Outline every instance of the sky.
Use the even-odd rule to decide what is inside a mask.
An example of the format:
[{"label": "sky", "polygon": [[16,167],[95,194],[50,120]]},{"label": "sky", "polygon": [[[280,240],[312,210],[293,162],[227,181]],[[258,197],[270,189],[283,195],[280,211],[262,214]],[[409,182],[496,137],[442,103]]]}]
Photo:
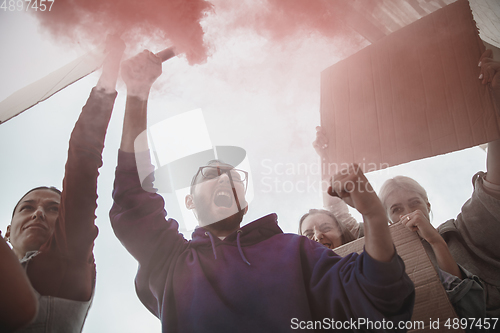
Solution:
[{"label": "sky", "polygon": [[[320,122],[320,72],[368,45],[367,40],[348,34],[331,35],[299,28],[291,29],[289,35],[280,30],[267,30],[261,25],[247,22],[244,18],[258,12],[262,1],[240,2],[245,9],[228,6],[224,0],[213,1],[214,10],[201,21],[207,50],[206,60],[196,64],[199,58],[182,55],[163,64],[163,74],[154,85],[149,102],[149,122],[151,126],[171,117],[201,108],[212,146],[232,145],[245,149],[252,176],[253,196],[244,224],[266,214],[276,212],[283,232],[296,232],[299,218],[309,209],[321,207],[322,201],[316,169],[319,159],[312,147],[316,127]],[[0,199],[0,229],[4,235],[15,204],[26,191],[39,185],[51,185],[61,188],[70,132],[92,87],[97,83],[99,71],[86,77],[18,116],[0,125],[1,184]],[[110,226],[108,213],[112,203],[111,194],[124,110],[126,92],[123,82],[118,82],[118,94],[106,139],[98,186],[99,195],[96,224],[99,228],[94,250],[97,267],[97,282],[94,301],[83,332],[160,332],[160,322],[143,307],[135,294],[133,282],[138,265],[116,239]],[[82,37],[76,43],[51,33],[31,13],[0,10],[0,46],[0,100],[85,53],[99,42]],[[433,222],[436,226],[458,214],[462,205],[471,195],[473,173],[485,169],[486,153],[477,146],[466,150],[419,161],[368,174],[368,178],[377,191],[385,179],[401,174],[412,177],[421,183],[427,190],[433,210]],[[127,57],[144,48],[158,51],[171,45],[143,35],[128,39]],[[167,196],[167,211],[182,222],[182,213],[174,198]],[[186,238],[190,238],[190,231],[185,231]]]}]

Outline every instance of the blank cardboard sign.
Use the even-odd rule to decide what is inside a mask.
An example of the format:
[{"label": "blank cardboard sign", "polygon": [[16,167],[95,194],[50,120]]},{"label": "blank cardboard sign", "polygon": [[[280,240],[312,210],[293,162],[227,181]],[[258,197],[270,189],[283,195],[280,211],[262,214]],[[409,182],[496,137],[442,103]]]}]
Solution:
[{"label": "blank cardboard sign", "polygon": [[462,149],[485,143],[500,137],[500,122],[495,112],[488,87],[480,84],[478,62],[484,50],[467,0],[459,0],[428,15],[380,40],[348,58],[324,70],[321,76],[321,124],[329,140],[328,153],[330,163],[370,163],[370,171],[419,159]]}]

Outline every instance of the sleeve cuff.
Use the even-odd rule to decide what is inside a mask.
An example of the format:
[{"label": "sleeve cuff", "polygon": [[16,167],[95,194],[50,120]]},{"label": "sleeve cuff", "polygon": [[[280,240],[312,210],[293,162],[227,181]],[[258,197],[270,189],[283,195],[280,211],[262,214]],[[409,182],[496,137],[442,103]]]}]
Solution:
[{"label": "sleeve cuff", "polygon": [[388,284],[398,281],[401,277],[405,270],[404,263],[397,253],[395,252],[390,262],[382,262],[372,258],[365,250],[363,253],[363,274],[366,278],[375,283]]},{"label": "sleeve cuff", "polygon": [[116,170],[117,174],[132,174],[136,175],[139,182],[144,190],[148,192],[157,192],[153,185],[155,167],[151,163],[151,158],[149,150],[141,152],[135,153],[126,152],[119,150],[118,155],[118,165]]},{"label": "sleeve cuff", "polygon": [[103,89],[96,87],[94,87],[91,91],[91,92],[90,96],[98,98],[101,102],[104,101],[113,104],[117,96],[117,91],[111,92],[113,93],[108,93]]},{"label": "sleeve cuff", "polygon": [[154,171],[154,167],[151,162],[150,150],[146,151],[134,153],[126,152],[119,150],[118,153],[118,169],[121,170],[134,171],[132,170],[138,169],[139,171],[143,170],[149,174]]},{"label": "sleeve cuff", "polygon": [[117,170],[122,171],[133,171],[137,168],[136,164],[135,153],[123,152],[125,151],[119,150],[118,153],[118,161]]}]

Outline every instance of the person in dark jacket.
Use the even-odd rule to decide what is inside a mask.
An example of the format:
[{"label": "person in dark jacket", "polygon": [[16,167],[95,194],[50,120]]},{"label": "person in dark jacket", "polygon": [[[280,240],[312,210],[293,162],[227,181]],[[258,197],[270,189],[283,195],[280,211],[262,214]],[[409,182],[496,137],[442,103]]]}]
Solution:
[{"label": "person in dark jacket", "polygon": [[248,207],[245,197],[247,173],[221,161],[212,161],[199,168],[192,181],[191,192],[186,198],[186,207],[194,211],[199,223],[189,242],[179,233],[177,220],[166,218],[163,198],[152,190],[152,174],[141,182],[137,169],[153,169],[150,163],[146,137],[140,134],[146,130],[147,101],[151,85],[161,73],[161,61],[148,50],[122,64],[122,74],[128,92],[123,131],[113,194],[114,204],[110,212],[111,223],[118,238],[140,264],[135,283],[138,296],[144,305],[162,321],[162,332],[285,332],[307,328],[317,330],[341,328],[346,331],[406,331],[401,325],[411,318],[414,300],[414,286],[405,272],[404,263],[396,253],[387,225],[388,219],[384,208],[373,191],[363,173],[355,165],[336,176],[332,184],[335,193],[358,209],[365,218],[366,250],[359,255],[354,253],[342,258],[327,248],[305,237],[293,234],[284,234],[278,226],[275,213],[265,216],[242,227],[240,225]]}]

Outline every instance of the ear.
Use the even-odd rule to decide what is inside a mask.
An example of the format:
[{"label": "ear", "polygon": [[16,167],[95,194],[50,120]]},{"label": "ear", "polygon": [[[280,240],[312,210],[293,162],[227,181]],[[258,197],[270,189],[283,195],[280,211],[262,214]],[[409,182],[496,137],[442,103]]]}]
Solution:
[{"label": "ear", "polygon": [[10,237],[10,227],[12,226],[8,225],[7,228],[6,233],[4,238],[6,239]]},{"label": "ear", "polygon": [[427,202],[428,213],[430,213],[431,209],[431,205],[430,202]]},{"label": "ear", "polygon": [[187,194],[185,198],[185,204],[187,209],[191,210],[195,208],[194,199],[193,201],[193,196],[191,194]]}]

